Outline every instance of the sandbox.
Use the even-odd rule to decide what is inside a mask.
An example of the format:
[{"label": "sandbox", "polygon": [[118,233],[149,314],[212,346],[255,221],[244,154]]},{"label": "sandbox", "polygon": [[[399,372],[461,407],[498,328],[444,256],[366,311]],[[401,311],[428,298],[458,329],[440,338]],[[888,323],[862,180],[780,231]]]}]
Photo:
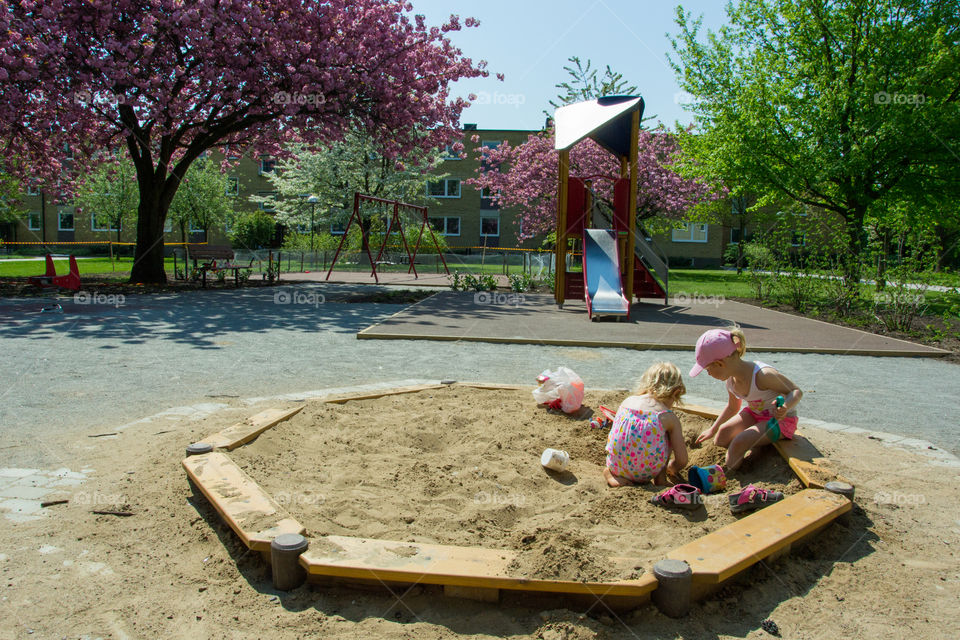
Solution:
[{"label": "sandbox", "polygon": [[[658,585],[651,568],[665,558],[683,559],[693,568],[694,597],[700,596],[766,556],[787,552],[792,542],[812,534],[852,507],[848,498],[813,488],[831,477],[803,439],[757,457],[729,480],[728,492],[750,483],[784,492],[786,500],[743,518],[730,514],[725,493],[707,497],[705,507],[686,513],[650,505],[654,486],[609,489],[601,477],[606,430],[589,428],[592,410],[602,404],[615,409],[627,392],[588,392],[582,411],[571,416],[536,406],[528,388],[455,385],[431,385],[388,391],[381,397],[309,402],[302,410],[278,411],[205,439],[232,451],[227,457],[223,450],[184,459],[187,473],[250,547],[267,555],[271,538],[283,533],[307,533],[310,549],[298,559],[311,579],[335,578],[359,581],[440,584],[451,594],[493,600],[500,589],[593,595],[627,607],[644,602]],[[539,465],[539,453],[547,446],[568,450],[572,459],[567,473],[548,472]],[[688,444],[710,423],[709,412],[693,407],[680,414]],[[722,460],[723,452],[710,445],[690,450],[690,463],[702,466]]]}]

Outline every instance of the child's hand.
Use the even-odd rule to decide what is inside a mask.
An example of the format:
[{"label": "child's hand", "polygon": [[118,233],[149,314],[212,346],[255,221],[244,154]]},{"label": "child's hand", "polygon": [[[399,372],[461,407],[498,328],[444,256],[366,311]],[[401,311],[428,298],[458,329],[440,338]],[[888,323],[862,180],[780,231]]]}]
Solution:
[{"label": "child's hand", "polygon": [[696,444],[700,444],[709,439],[712,438],[716,430],[712,427],[705,431],[700,434],[697,438],[695,442]]}]

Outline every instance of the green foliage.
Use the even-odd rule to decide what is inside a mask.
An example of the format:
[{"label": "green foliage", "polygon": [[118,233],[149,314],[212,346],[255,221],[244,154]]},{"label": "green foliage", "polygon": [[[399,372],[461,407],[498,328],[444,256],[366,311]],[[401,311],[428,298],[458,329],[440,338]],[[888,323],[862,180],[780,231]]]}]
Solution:
[{"label": "green foliage", "polygon": [[203,159],[196,161],[190,166],[175,195],[167,213],[168,219],[180,229],[182,239],[186,242],[187,230],[192,226],[208,231],[212,228],[220,225],[233,216],[233,201],[226,193],[228,184],[227,177],[214,162]]},{"label": "green foliage", "polygon": [[748,268],[748,278],[752,285],[755,292],[755,298],[759,301],[763,301],[765,291],[768,295],[776,278],[775,270],[777,262],[774,251],[758,240],[746,243],[743,248],[745,260]]},{"label": "green foliage", "polygon": [[246,269],[242,269],[238,271],[238,281],[241,286],[245,285],[249,280],[252,274],[252,270],[248,268]]},{"label": "green foliage", "polygon": [[[285,251],[300,252],[311,252],[311,238],[309,233],[292,231],[285,234],[282,247]],[[327,232],[319,232],[314,234],[312,244],[314,252],[332,252],[336,250],[341,240],[342,235],[334,235]],[[344,252],[360,251],[360,237],[358,233],[351,233],[348,241],[344,246]]]},{"label": "green foliage", "polygon": [[496,278],[488,274],[481,274],[477,277],[472,274],[463,274],[458,271],[454,271],[451,287],[453,291],[475,291],[479,292],[496,290],[497,286]]},{"label": "green foliage", "polygon": [[[268,176],[277,195],[274,203],[277,219],[288,226],[309,230],[311,224],[328,228],[332,223],[346,225],[353,210],[355,192],[367,195],[417,204],[426,201],[426,182],[444,177],[434,171],[442,161],[441,149],[420,149],[400,158],[388,157],[374,138],[359,130],[347,132],[342,141],[332,143],[317,152],[297,143],[288,147],[294,156],[278,162],[275,171]],[[384,205],[361,203],[361,211],[366,231],[390,212]],[[264,199],[254,195],[250,201],[260,202]],[[307,202],[310,195],[316,199],[315,203]]]},{"label": "green foliage", "polygon": [[86,175],[81,178],[75,200],[88,215],[96,216],[97,224],[102,228],[116,228],[117,239],[119,242],[122,229],[137,219],[139,203],[139,188],[133,163],[125,156],[119,159],[108,155]]},{"label": "green foliage", "polygon": [[509,279],[511,290],[514,292],[522,293],[531,290],[534,286],[534,279],[529,273],[521,273],[519,274],[513,274],[509,275]]},{"label": "green foliage", "polygon": [[677,11],[678,35],[671,41],[676,56],[671,61],[683,88],[692,98],[688,108],[697,116],[698,130],[686,140],[688,149],[706,175],[740,193],[748,190],[758,194],[760,208],[784,198],[811,207],[811,214],[828,211],[840,216],[846,228],[847,249],[841,254],[843,273],[853,287],[859,281],[866,219],[871,215],[887,217],[892,202],[928,201],[931,209],[955,203],[960,189],[960,165],[953,154],[960,143],[960,110],[956,110],[956,88],[960,82],[960,50],[957,46],[960,6],[954,2],[869,2],[842,0],[826,4],[809,0],[746,0],[728,5],[729,26],[701,37],[701,24],[680,7]]},{"label": "green foliage", "polygon": [[[573,56],[567,59],[570,64],[563,67],[571,79],[555,85],[557,89],[561,89],[565,93],[557,94],[558,103],[550,99],[549,104],[555,109],[561,106],[585,100],[614,95],[634,95],[637,91],[637,87],[626,82],[621,73],[614,72],[608,64],[602,75],[598,75],[598,70],[592,67],[592,62],[588,59],[585,66],[578,56]],[[553,115],[545,111],[548,117]]]},{"label": "green foliage", "polygon": [[235,248],[255,249],[268,246],[274,236],[275,220],[270,216],[262,211],[242,212],[234,219],[230,236],[231,242]]}]

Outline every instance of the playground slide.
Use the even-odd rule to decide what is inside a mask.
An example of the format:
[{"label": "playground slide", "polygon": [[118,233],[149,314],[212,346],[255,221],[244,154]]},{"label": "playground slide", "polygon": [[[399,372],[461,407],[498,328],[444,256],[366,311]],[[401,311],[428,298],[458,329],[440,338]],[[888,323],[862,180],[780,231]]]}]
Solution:
[{"label": "playground slide", "polygon": [[629,302],[624,294],[623,283],[621,274],[616,232],[604,229],[584,229],[583,238],[583,266],[586,300],[589,317],[608,315],[617,316],[627,316],[629,312]]}]

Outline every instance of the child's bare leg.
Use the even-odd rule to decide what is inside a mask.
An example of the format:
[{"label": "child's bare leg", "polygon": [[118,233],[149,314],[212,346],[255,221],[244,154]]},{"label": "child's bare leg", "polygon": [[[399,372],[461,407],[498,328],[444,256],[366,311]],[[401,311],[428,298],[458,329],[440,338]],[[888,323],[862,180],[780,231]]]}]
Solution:
[{"label": "child's bare leg", "polygon": [[748,417],[745,419],[743,415],[737,414],[719,426],[718,430],[714,437],[714,443],[718,446],[725,448],[729,448],[733,440],[741,434],[747,428],[755,424],[755,421]]},{"label": "child's bare leg", "polygon": [[756,426],[751,426],[743,431],[737,436],[733,440],[727,450],[725,469],[728,473],[735,470],[742,464],[744,457],[749,450],[758,448],[771,442],[767,436]]},{"label": "child's bare leg", "polygon": [[668,483],[667,474],[667,470],[666,465],[657,475],[654,479],[654,484],[658,486],[666,486]]},{"label": "child's bare leg", "polygon": [[631,480],[613,474],[608,467],[604,467],[603,472],[603,476],[610,487],[630,486],[634,484]]}]

